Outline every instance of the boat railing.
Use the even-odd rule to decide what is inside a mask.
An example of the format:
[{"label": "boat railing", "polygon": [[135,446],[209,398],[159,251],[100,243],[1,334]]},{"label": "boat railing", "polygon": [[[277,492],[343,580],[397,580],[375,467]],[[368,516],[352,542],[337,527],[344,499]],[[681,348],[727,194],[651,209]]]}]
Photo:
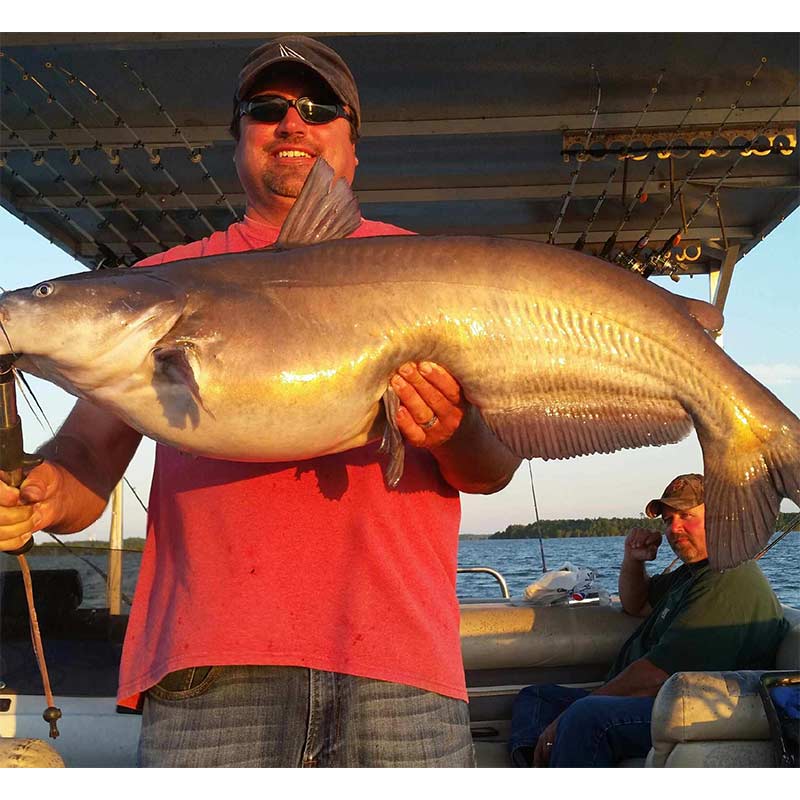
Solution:
[{"label": "boat railing", "polygon": [[502,574],[493,569],[486,567],[464,567],[457,569],[457,573],[461,574],[470,573],[478,573],[489,574],[496,580],[500,587],[503,599],[510,599],[510,595],[507,583]]}]

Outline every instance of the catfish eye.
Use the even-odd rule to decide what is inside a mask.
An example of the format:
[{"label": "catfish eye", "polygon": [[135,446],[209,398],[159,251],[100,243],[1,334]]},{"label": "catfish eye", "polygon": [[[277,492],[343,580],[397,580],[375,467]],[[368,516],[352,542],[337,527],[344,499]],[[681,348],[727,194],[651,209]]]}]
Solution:
[{"label": "catfish eye", "polygon": [[47,282],[37,285],[33,290],[33,296],[41,298],[46,297],[53,293],[54,287],[52,283]]}]

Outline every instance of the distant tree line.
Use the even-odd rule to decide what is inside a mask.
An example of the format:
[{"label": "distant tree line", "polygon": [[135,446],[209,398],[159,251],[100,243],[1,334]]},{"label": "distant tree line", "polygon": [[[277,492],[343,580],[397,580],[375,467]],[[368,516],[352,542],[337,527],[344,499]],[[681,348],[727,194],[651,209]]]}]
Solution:
[{"label": "distant tree line", "polygon": [[[90,550],[95,551],[107,551],[109,544],[107,540],[81,540],[66,536],[60,539],[68,549],[76,551]],[[65,548],[48,538],[35,545],[32,552],[42,555],[48,555],[65,552]],[[145,537],[126,537],[123,542],[122,551],[134,551],[139,552],[144,549]]]},{"label": "distant tree line", "polygon": [[537,523],[509,525],[505,530],[496,532],[489,537],[495,539],[511,539],[544,538],[595,537],[624,535],[630,528],[635,526],[656,529],[660,529],[662,525],[661,521],[644,518],[593,518],[578,519],[541,520]]},{"label": "distant tree line", "polygon": [[[660,518],[650,519],[645,517],[631,518],[615,518],[541,520],[537,523],[509,525],[505,530],[493,533],[487,538],[498,539],[521,539],[542,537],[547,538],[596,537],[625,535],[631,527],[641,527],[662,531],[663,523]],[[776,530],[783,530],[797,514],[791,513],[780,513],[776,525]],[[793,530],[800,530],[800,520],[793,525]]]},{"label": "distant tree line", "polygon": [[[484,536],[467,536],[468,539],[486,538],[499,539],[513,539],[538,538],[540,529],[542,538],[597,537],[625,535],[631,527],[640,527],[661,530],[663,524],[660,519],[649,519],[645,517],[629,518],[615,518],[540,520],[537,527],[537,523],[509,525],[505,530]],[[65,536],[62,540],[69,547],[76,549],[108,550],[108,541],[98,541],[76,540]],[[125,537],[123,545],[124,551],[140,551],[144,549],[145,537]],[[59,551],[64,549],[53,541],[44,539],[33,549],[40,554]],[[800,515],[791,512],[779,514],[775,530],[784,530],[791,520]],[[793,525],[793,530],[800,530],[800,519]]]}]

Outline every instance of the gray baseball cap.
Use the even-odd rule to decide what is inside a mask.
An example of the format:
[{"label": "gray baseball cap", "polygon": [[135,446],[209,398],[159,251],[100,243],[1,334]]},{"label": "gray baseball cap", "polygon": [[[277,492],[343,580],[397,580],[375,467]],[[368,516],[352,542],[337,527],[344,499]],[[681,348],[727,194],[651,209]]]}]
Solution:
[{"label": "gray baseball cap", "polygon": [[280,63],[294,63],[309,69],[317,74],[330,88],[343,104],[348,105],[353,111],[355,129],[359,131],[361,118],[358,91],[352,74],[344,61],[335,51],[318,41],[309,37],[297,35],[287,35],[270,41],[253,50],[247,57],[239,74],[236,94],[235,98],[236,102],[246,99],[258,78],[267,68]]}]

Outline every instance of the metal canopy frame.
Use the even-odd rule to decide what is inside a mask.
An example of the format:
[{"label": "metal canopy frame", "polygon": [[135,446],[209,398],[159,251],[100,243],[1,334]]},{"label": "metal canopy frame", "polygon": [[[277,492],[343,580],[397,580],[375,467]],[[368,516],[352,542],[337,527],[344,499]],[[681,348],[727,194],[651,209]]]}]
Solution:
[{"label": "metal canopy frame", "polygon": [[[640,256],[662,253],[675,274],[709,274],[713,300],[722,307],[734,264],[799,205],[797,137],[800,115],[800,38],[795,34],[314,34],[342,53],[358,80],[364,114],[355,188],[367,217],[382,219],[422,233],[511,236],[572,247],[583,233],[586,252],[599,254],[617,234],[608,258],[631,253],[646,234],[650,237]],[[131,264],[141,257],[225,227],[244,211],[244,199],[232,164],[233,143],[227,129],[236,72],[248,51],[275,34],[137,34],[4,34],[0,43],[0,201],[5,208],[89,267]],[[703,157],[695,150],[660,159],[654,152],[627,158],[609,155],[576,161],[567,144],[624,140],[629,150],[666,134],[689,143],[699,130],[718,134]],[[751,152],[735,131],[761,134]],[[692,222],[677,247],[668,247],[688,216]],[[603,93],[596,108],[595,73]],[[710,153],[714,145],[740,148]]]}]

